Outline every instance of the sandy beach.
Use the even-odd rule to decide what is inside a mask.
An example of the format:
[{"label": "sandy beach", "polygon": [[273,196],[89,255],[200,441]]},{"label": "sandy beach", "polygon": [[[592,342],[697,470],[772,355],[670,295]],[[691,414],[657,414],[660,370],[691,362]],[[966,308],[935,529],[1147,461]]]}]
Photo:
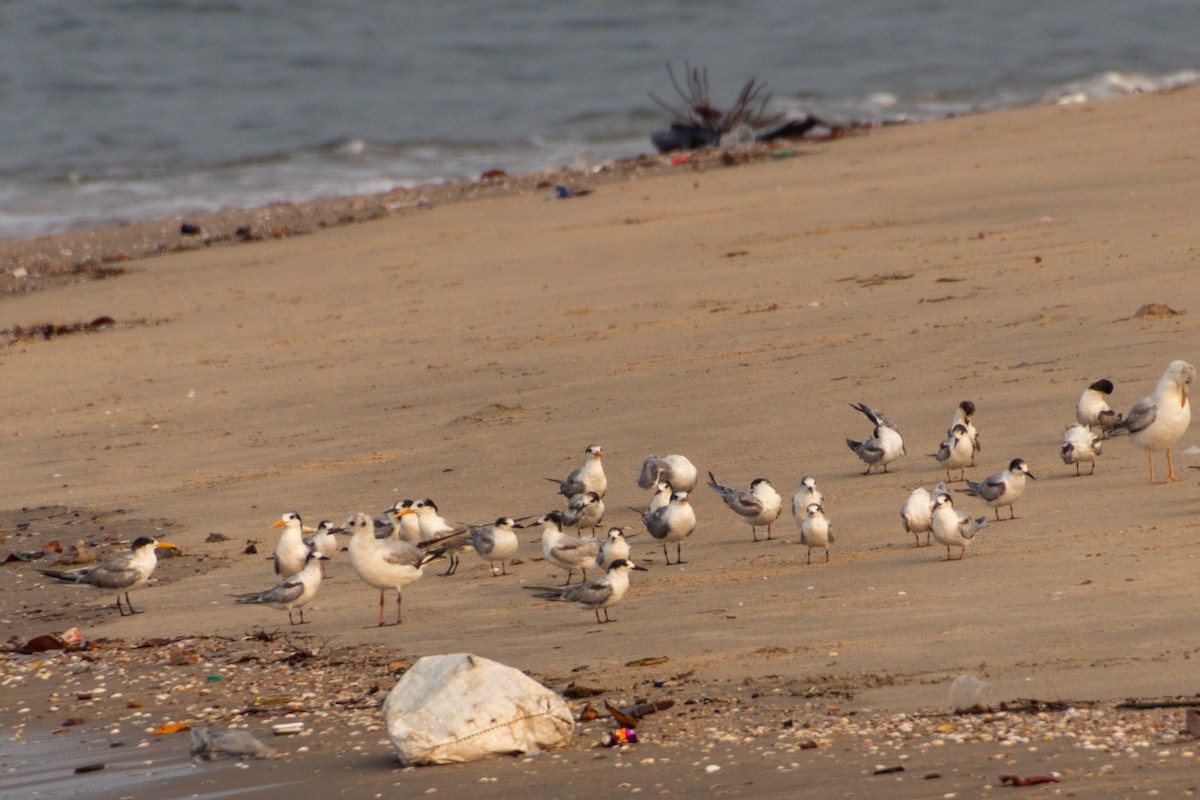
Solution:
[{"label": "sandy beach", "polygon": [[[973,797],[1001,789],[999,775],[1058,773],[1061,782],[1021,790],[1093,798],[1196,794],[1197,751],[1179,709],[1115,710],[1122,699],[1196,698],[1193,583],[1199,559],[1195,424],[1172,451],[1179,483],[1149,485],[1145,453],[1121,438],[1107,442],[1091,477],[1061,463],[1058,449],[1082,389],[1108,377],[1119,412],[1149,393],[1171,359],[1198,362],[1200,162],[1194,152],[1200,91],[1191,90],[886,128],[725,166],[720,157],[577,179],[591,194],[558,201],[540,179],[460,202],[351,201],[369,221],[304,227],[312,233],[135,257],[177,236],[179,221],[0,247],[10,283],[0,302],[7,449],[0,554],[29,554],[82,539],[113,554],[139,533],[156,533],[181,548],[132,599],[145,614],[118,617],[111,596],[44,580],[55,554],[4,563],[0,612],[10,644],[74,627],[104,648],[84,653],[0,654],[0,793],[34,797],[170,797],[221,792],[290,797],[299,779],[358,797],[389,792],[590,797],[627,793],[812,797]],[[376,629],[377,597],[338,553],[302,627],[290,629],[283,611],[233,604],[230,595],[269,587],[275,519],[294,509],[309,523],[380,511],[399,498],[433,497],[447,517],[475,523],[562,507],[547,477],[565,477],[593,441],[605,448],[607,523],[643,530],[633,510],[649,499],[633,482],[646,454],[682,453],[729,486],[768,477],[788,503],[804,475],[816,476],[837,536],[829,558],[808,564],[788,508],[763,542],[702,483],[693,494],[699,524],[676,567],[644,532],[632,548],[643,572],[605,626],[588,611],[533,599],[522,586],[563,580],[542,558],[539,531],[525,531],[511,577],[492,578],[485,563],[468,553],[457,576],[440,577],[438,564],[404,592],[404,624]],[[676,698],[676,707],[644,721],[641,743],[621,750],[595,748],[607,720],[582,725],[571,747],[457,767],[402,770],[393,762],[376,707],[405,665],[424,655],[467,651],[513,665],[556,689],[594,687],[593,703]],[[955,563],[938,547],[917,547],[898,517],[909,491],[946,478],[933,457],[959,400],[973,400],[983,448],[967,478],[978,481],[1023,457],[1036,477],[1015,506],[1016,520],[991,523]],[[282,715],[305,720],[309,736],[269,741],[284,757],[246,765],[190,763],[184,735],[147,734],[165,722],[244,726],[263,734]],[[885,473],[869,475],[844,440],[870,434],[857,402],[882,409],[900,425],[908,452]],[[963,673],[986,680],[992,715],[949,716],[948,686]],[[92,241],[89,259],[121,268],[105,279],[70,269],[37,289],[10,274],[80,261],[75,242]],[[113,324],[46,338],[28,331],[106,318]],[[113,762],[119,749],[125,766],[74,777],[79,764]],[[995,518],[982,501],[955,492],[956,506]],[[197,656],[171,665],[170,642]],[[265,711],[255,698],[288,697]]]}]

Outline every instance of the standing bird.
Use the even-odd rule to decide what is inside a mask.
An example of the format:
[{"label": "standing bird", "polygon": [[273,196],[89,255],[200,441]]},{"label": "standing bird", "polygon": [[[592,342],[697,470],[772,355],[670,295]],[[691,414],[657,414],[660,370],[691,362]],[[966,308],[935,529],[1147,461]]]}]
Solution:
[{"label": "standing bird", "polygon": [[825,562],[829,562],[829,546],[834,540],[831,523],[825,515],[820,505],[816,503],[812,503],[807,506],[805,518],[799,522],[800,532],[800,543],[808,548],[806,564],[811,564],[811,552],[814,547],[825,548]]},{"label": "standing bird", "polygon": [[338,547],[336,537],[333,533],[334,525],[330,520],[322,520],[313,534],[303,536],[304,543],[310,550],[314,550],[321,554],[320,565],[320,571],[322,578],[326,577],[325,560],[331,559],[336,552]]},{"label": "standing bird", "polygon": [[1102,450],[1103,439],[1089,427],[1081,424],[1071,425],[1066,429],[1061,447],[1061,458],[1066,465],[1075,464],[1077,468],[1077,476],[1081,476],[1080,462],[1091,462],[1090,475],[1094,473],[1095,462]]},{"label": "standing bird", "polygon": [[968,466],[975,466],[974,454],[981,450],[978,431],[972,420],[977,408],[971,400],[962,400],[956,408],[950,425],[947,430],[947,435],[952,436],[956,425],[962,425],[966,430],[966,435],[971,447],[971,458]]},{"label": "standing bird", "polygon": [[300,515],[294,511],[285,514],[270,527],[284,527],[272,555],[275,574],[286,577],[297,573],[304,568],[309,550],[303,539],[303,528]]},{"label": "standing bird", "polygon": [[675,489],[692,493],[698,481],[698,471],[695,465],[685,456],[674,454],[662,458],[652,455],[646,457],[637,481],[639,488],[650,489],[660,482],[666,481]]},{"label": "standing bird", "polygon": [[62,582],[87,585],[107,591],[115,591],[117,595],[116,605],[121,616],[128,615],[120,602],[123,592],[129,615],[141,613],[133,608],[129,596],[129,591],[142,585],[149,579],[157,564],[156,548],[177,549],[174,545],[163,542],[157,542],[152,538],[143,536],[134,539],[128,552],[122,553],[97,565],[68,571],[38,570],[41,574]]},{"label": "standing bird", "polygon": [[708,485],[721,497],[725,504],[751,526],[753,539],[757,542],[757,527],[763,526],[767,528],[767,538],[772,539],[771,526],[781,513],[782,499],[767,478],[756,478],[750,484],[749,489],[745,492],[718,484],[710,470]]},{"label": "standing bird", "polygon": [[1151,485],[1156,484],[1152,456],[1155,451],[1165,451],[1169,470],[1167,482],[1180,480],[1174,476],[1170,449],[1190,425],[1191,411],[1188,401],[1188,388],[1195,377],[1195,368],[1183,360],[1173,360],[1169,365],[1157,385],[1153,394],[1137,402],[1125,417],[1111,428],[1110,435],[1130,434],[1133,444],[1147,451]]},{"label": "standing bird", "polygon": [[605,511],[605,506],[603,501],[595,491],[589,491],[570,498],[567,507],[562,513],[562,524],[564,528],[575,527],[581,534],[583,528],[590,528],[594,535],[595,529],[603,522]]},{"label": "standing bird", "polygon": [[290,625],[296,625],[292,613],[293,609],[299,609],[300,620],[299,624],[305,624],[303,606],[314,597],[321,583],[322,575],[320,566],[327,557],[315,550],[310,550],[304,567],[297,573],[285,578],[272,587],[259,593],[238,595],[235,604],[262,604],[288,611]]},{"label": "standing bird", "polygon": [[966,512],[959,512],[954,507],[950,494],[934,494],[931,530],[933,538],[939,543],[946,546],[946,561],[950,560],[950,546],[957,546],[961,548],[959,560],[965,555],[965,550],[978,531],[985,527],[988,523],[986,516],[973,518]]},{"label": "standing bird", "polygon": [[441,548],[426,552],[414,543],[389,537],[376,538],[374,521],[368,514],[359,512],[351,516],[343,528],[334,529],[339,533],[351,536],[349,554],[352,567],[363,581],[380,590],[378,627],[384,626],[384,603],[386,590],[396,589],[396,624],[402,624],[402,588],[422,577],[424,565],[444,555]]},{"label": "standing bird", "polygon": [[850,405],[870,419],[874,426],[871,436],[862,442],[846,439],[847,444],[867,466],[867,470],[862,474],[870,474],[872,467],[881,466],[886,473],[888,464],[907,454],[898,428],[894,422],[881,412],[860,403]]},{"label": "standing bird", "polygon": [[399,512],[413,508],[416,502],[411,499],[403,499],[395,502],[376,520],[377,526],[388,525],[391,529],[390,536],[417,544],[422,541],[419,520],[417,514],[400,514]]},{"label": "standing bird", "polygon": [[1112,409],[1107,400],[1115,387],[1109,379],[1102,379],[1093,383],[1083,391],[1076,403],[1076,419],[1080,425],[1091,428],[1097,428],[1104,432],[1108,431],[1122,420],[1121,415]]},{"label": "standing bird", "polygon": [[[437,506],[431,498],[424,498],[415,502],[410,509],[397,512],[397,519],[407,516],[407,510],[416,515],[421,542],[426,543],[443,538],[456,533],[466,533],[471,526],[445,519],[440,514]],[[450,563],[447,569],[442,575],[451,575],[456,572],[459,564],[458,550],[466,549],[469,545],[464,544],[455,549],[447,549],[446,554]]]},{"label": "standing bird", "polygon": [[968,429],[962,424],[954,424],[948,436],[940,445],[937,453],[932,456],[941,463],[946,472],[946,481],[951,482],[951,470],[960,469],[960,481],[965,481],[965,468],[972,465],[975,449],[971,441]]},{"label": "standing bird", "polygon": [[615,561],[623,559],[629,560],[630,549],[622,528],[610,527],[606,538],[600,542],[595,561],[596,565],[605,570]]},{"label": "standing bird", "polygon": [[554,566],[567,570],[567,576],[563,586],[569,585],[572,572],[579,570],[582,576],[581,580],[586,580],[586,569],[594,565],[600,544],[594,539],[583,539],[567,535],[562,530],[562,513],[556,510],[543,515],[531,525],[543,525],[542,540],[543,554],[547,561]]},{"label": "standing bird", "polygon": [[643,515],[642,520],[647,530],[653,538],[663,543],[664,558],[667,565],[671,565],[666,544],[673,542],[677,544],[677,559],[675,565],[684,563],[681,557],[681,542],[695,531],[696,517],[687,492],[676,491],[672,493],[671,499],[667,506]]},{"label": "standing bird", "polygon": [[815,477],[805,476],[801,482],[801,487],[792,497],[791,505],[793,517],[799,522],[806,514],[807,505],[815,503],[824,507],[824,496],[816,487]]},{"label": "standing bird", "polygon": [[[618,559],[612,563],[604,575],[568,588],[558,587],[533,595],[538,598],[574,602],[578,607],[594,610],[598,625],[610,622],[608,608],[621,601],[629,588],[629,574],[631,570],[647,571],[646,568],[636,565],[625,559]],[[604,609],[604,620],[600,618],[600,609]]]},{"label": "standing bird", "polygon": [[[449,539],[444,543],[448,548],[461,539],[469,545],[479,557],[488,563],[493,577],[508,575],[506,567],[507,561],[516,553],[519,543],[514,529],[524,528],[519,522],[509,517],[498,517],[491,526],[474,526],[463,536]],[[501,564],[501,572],[497,573],[494,566],[497,562]]]},{"label": "standing bird", "polygon": [[982,482],[967,481],[966,493],[980,498],[996,510],[996,520],[1000,521],[999,507],[1010,507],[1010,519],[1015,519],[1015,510],[1013,505],[1023,492],[1026,484],[1026,477],[1036,480],[1036,476],[1031,473],[1023,459],[1017,458],[1011,461],[1007,469],[989,476]]},{"label": "standing bird", "polygon": [[574,470],[563,481],[553,478],[546,479],[559,484],[559,493],[568,498],[590,491],[594,491],[602,498],[606,494],[607,482],[601,461],[603,454],[601,446],[592,443],[585,450],[585,460],[582,466]]},{"label": "standing bird", "polygon": [[900,514],[906,531],[913,534],[916,540],[916,546],[921,547],[919,533],[926,533],[926,547],[929,543],[933,511],[933,499],[929,491],[919,486],[910,493],[902,508]]}]

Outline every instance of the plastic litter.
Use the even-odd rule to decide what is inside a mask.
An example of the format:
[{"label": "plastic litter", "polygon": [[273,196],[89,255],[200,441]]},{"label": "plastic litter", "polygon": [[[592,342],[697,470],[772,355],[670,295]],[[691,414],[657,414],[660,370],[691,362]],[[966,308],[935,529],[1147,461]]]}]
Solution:
[{"label": "plastic litter", "polygon": [[248,731],[234,730],[212,732],[205,725],[191,728],[190,747],[191,755],[202,760],[215,760],[223,755],[238,757],[251,757],[260,759],[273,758],[276,754],[275,750],[265,745]]},{"label": "plastic litter", "polygon": [[469,762],[497,754],[513,754],[565,745],[575,725],[571,712],[564,699],[515,669],[482,657],[461,653],[420,658],[397,683],[382,706],[389,737],[403,765],[419,765]]},{"label": "plastic litter", "polygon": [[951,708],[955,711],[965,711],[977,708],[985,708],[989,705],[985,696],[991,688],[991,685],[970,674],[963,674],[953,681],[950,688],[949,697]]}]

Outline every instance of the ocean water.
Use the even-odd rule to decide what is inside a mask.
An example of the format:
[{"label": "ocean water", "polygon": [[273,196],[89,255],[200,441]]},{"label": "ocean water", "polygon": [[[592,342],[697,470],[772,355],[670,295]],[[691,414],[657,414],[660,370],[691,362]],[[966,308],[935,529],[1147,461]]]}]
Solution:
[{"label": "ocean water", "polygon": [[832,122],[930,119],[1049,102],[1092,99],[1200,81],[1200,4],[1194,0],[1003,0],[594,0],[590,2],[316,0],[8,0],[0,4],[0,238],[26,237],[76,228],[328,195],[381,191],[400,185],[475,176],[488,169],[527,171],[653,152],[649,135],[671,121],[649,94],[676,101],[666,64],[707,66],[715,105],[726,105],[750,77],[767,83],[773,112],[796,116],[810,112]]}]

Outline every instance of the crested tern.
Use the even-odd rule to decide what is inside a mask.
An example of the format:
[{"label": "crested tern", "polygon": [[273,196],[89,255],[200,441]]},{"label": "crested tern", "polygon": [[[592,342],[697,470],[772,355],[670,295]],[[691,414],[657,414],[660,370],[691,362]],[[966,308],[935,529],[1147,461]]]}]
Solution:
[{"label": "crested tern", "polygon": [[143,613],[133,608],[129,596],[129,591],[146,583],[157,565],[156,549],[177,549],[174,545],[143,536],[135,539],[127,552],[115,556],[97,565],[66,571],[38,570],[41,574],[62,582],[86,585],[106,591],[115,591],[117,596],[116,605],[121,616],[127,615],[121,603],[121,594],[124,593],[128,615]]},{"label": "crested tern", "polygon": [[667,565],[671,565],[666,544],[673,542],[677,544],[677,559],[675,564],[685,563],[681,557],[681,541],[693,533],[696,527],[696,517],[687,492],[677,491],[672,494],[671,500],[668,505],[653,512],[648,512],[642,516],[643,523],[651,536],[663,544],[664,557]]},{"label": "crested tern", "polygon": [[310,550],[307,556],[305,566],[298,572],[281,580],[274,586],[261,592],[239,595],[234,602],[238,604],[263,604],[288,612],[290,624],[295,625],[292,613],[293,609],[298,609],[300,617],[299,624],[305,624],[303,608],[315,595],[321,584],[322,574],[320,567],[327,558],[317,550]]},{"label": "crested tern", "polygon": [[649,489],[662,481],[667,481],[673,488],[681,491],[692,492],[696,487],[698,480],[698,469],[686,456],[673,454],[660,458],[654,455],[648,455],[643,464],[637,480],[638,488]]},{"label": "crested tern", "polygon": [[846,443],[867,466],[864,475],[870,474],[872,467],[880,466],[885,473],[889,464],[906,454],[905,446],[897,425],[882,412],[860,403],[850,405],[865,415],[874,425],[871,436],[860,442],[846,438]]},{"label": "crested tern", "polygon": [[[648,571],[644,568],[624,559],[618,559],[611,564],[604,575],[570,587],[557,587],[543,590],[533,596],[537,598],[572,602],[581,608],[593,610],[598,624],[611,622],[608,609],[622,600],[629,588],[629,572],[633,570]],[[600,610],[604,610],[604,620],[600,616]],[[543,587],[528,587],[540,589]]]},{"label": "crested tern", "polygon": [[1000,508],[1006,506],[1010,508],[1010,520],[1015,518],[1014,504],[1024,491],[1027,477],[1036,480],[1023,459],[1014,458],[1007,469],[989,476],[985,480],[978,482],[967,481],[967,488],[961,491],[984,500],[987,505],[995,509],[997,521],[1000,521]]},{"label": "crested tern", "polygon": [[1061,447],[1061,458],[1066,465],[1075,464],[1077,468],[1077,476],[1082,475],[1080,466],[1081,462],[1091,462],[1090,475],[1094,473],[1096,459],[1102,453],[1103,438],[1086,425],[1076,424],[1070,426],[1066,429]]},{"label": "crested tern", "polygon": [[766,478],[756,478],[751,482],[747,491],[742,491],[716,483],[713,473],[709,471],[709,485],[722,499],[725,504],[751,526],[753,539],[757,542],[757,527],[765,526],[767,530],[767,540],[772,538],[772,524],[779,516],[782,506],[782,498]]},{"label": "crested tern", "polygon": [[950,546],[957,546],[961,548],[958,560],[962,559],[965,554],[965,550],[978,532],[988,524],[987,516],[972,518],[967,512],[960,512],[954,507],[952,499],[948,493],[934,494],[931,532],[934,540],[946,547],[946,561],[950,561]]}]

